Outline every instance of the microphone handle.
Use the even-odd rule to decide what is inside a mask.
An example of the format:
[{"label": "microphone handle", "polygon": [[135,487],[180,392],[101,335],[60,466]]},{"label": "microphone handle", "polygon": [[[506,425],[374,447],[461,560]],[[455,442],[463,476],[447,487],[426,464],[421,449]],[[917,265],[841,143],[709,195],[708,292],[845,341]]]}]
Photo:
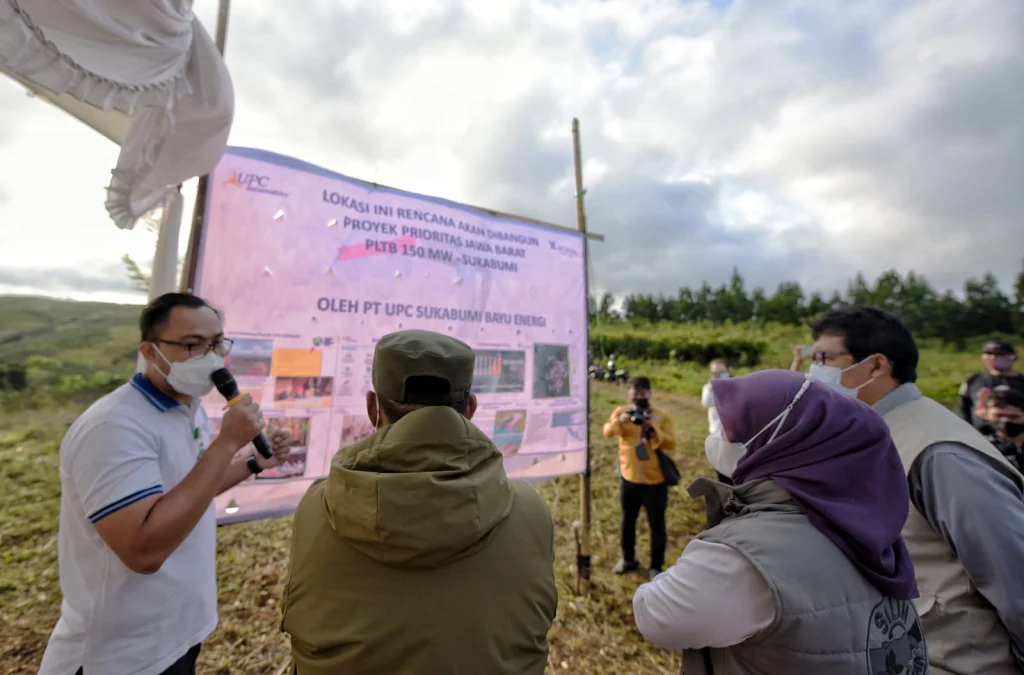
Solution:
[{"label": "microphone handle", "polygon": [[[251,441],[260,455],[267,459],[271,458],[273,454],[272,449],[266,437],[262,432],[258,432],[256,436]],[[227,401],[227,407],[232,407],[240,400],[241,396],[236,396]]]},{"label": "microphone handle", "polygon": [[273,453],[270,445],[264,434],[260,431],[255,437],[252,442],[258,452],[265,458],[269,459]]}]

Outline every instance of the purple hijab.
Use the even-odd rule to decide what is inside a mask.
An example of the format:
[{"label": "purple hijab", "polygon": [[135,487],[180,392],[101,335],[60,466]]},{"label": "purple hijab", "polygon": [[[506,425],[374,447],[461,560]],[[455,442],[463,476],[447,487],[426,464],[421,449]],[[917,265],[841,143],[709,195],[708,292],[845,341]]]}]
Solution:
[{"label": "purple hijab", "polygon": [[[885,421],[866,404],[812,381],[769,444],[774,427],[755,438],[731,476],[736,485],[762,478],[770,478],[786,489],[818,530],[830,539],[874,586],[886,596],[904,601],[918,597],[913,564],[901,535],[910,507],[907,477]],[[803,374],[789,371],[765,370],[739,378],[712,380],[712,388],[725,433],[730,442],[746,443],[789,406],[806,380]]]}]

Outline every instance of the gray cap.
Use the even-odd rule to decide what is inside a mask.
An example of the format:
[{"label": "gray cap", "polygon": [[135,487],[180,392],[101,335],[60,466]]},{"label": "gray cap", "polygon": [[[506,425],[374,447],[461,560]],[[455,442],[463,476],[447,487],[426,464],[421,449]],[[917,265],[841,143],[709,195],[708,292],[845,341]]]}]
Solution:
[{"label": "gray cap", "polygon": [[[434,405],[446,405],[459,403],[467,398],[471,390],[475,361],[475,353],[467,344],[457,339],[435,332],[423,330],[405,330],[384,335],[376,344],[372,368],[372,381],[374,389],[377,393],[395,402]],[[444,381],[448,384],[447,391],[427,396],[406,390],[408,378],[429,377]]]}]

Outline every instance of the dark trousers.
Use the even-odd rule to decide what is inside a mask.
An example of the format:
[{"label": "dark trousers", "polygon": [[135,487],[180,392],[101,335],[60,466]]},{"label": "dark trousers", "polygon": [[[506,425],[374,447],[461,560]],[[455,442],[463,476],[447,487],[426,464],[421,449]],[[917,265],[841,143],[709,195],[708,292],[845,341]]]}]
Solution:
[{"label": "dark trousers", "polygon": [[651,559],[650,568],[663,570],[667,537],[665,514],[668,502],[668,485],[664,483],[655,485],[636,484],[620,479],[620,497],[622,509],[621,545],[624,559],[628,561],[636,561],[635,538],[636,521],[642,508],[646,511],[651,533]]},{"label": "dark trousers", "polygon": [[[195,675],[196,671],[196,662],[202,645],[196,645],[177,661],[163,671],[160,675]],[[75,675],[86,675],[81,667],[77,671]]]}]

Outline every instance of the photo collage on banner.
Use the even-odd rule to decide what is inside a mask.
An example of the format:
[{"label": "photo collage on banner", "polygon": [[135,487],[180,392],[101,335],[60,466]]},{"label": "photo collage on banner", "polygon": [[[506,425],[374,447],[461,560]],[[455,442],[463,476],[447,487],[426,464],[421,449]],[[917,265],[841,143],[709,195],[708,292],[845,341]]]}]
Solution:
[{"label": "photo collage on banner", "polygon": [[[211,177],[194,290],[224,312],[226,334],[235,341],[227,363],[242,390],[259,402],[267,420],[266,434],[286,428],[298,442],[287,463],[256,476],[216,499],[219,521],[226,522],[291,513],[312,481],[327,475],[335,453],[373,433],[373,422],[367,418],[365,396],[372,388],[372,359],[375,343],[386,333],[411,328],[432,330],[466,341],[477,354],[472,388],[480,403],[472,422],[495,441],[511,478],[540,479],[579,473],[586,467],[587,319],[583,236],[574,231],[531,223],[450,202],[363,183],[288,157],[251,149],[230,147]],[[215,438],[225,402],[215,391],[204,402]]]}]

